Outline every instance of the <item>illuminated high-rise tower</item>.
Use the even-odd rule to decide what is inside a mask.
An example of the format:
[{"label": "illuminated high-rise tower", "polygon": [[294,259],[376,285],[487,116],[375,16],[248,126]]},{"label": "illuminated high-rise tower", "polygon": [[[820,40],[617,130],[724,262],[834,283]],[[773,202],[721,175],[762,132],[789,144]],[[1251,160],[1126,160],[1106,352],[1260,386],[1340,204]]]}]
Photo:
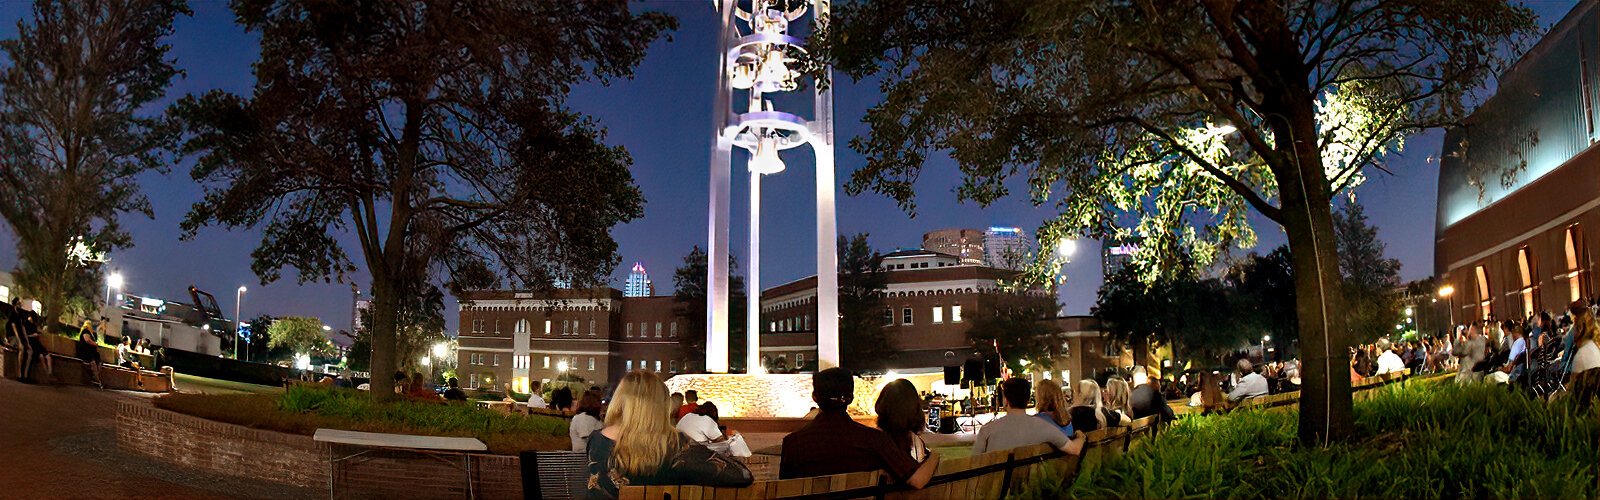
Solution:
[{"label": "illuminated high-rise tower", "polygon": [[641,262],[636,262],[631,271],[625,283],[624,292],[624,297],[648,297],[654,295],[654,287],[645,268]]}]

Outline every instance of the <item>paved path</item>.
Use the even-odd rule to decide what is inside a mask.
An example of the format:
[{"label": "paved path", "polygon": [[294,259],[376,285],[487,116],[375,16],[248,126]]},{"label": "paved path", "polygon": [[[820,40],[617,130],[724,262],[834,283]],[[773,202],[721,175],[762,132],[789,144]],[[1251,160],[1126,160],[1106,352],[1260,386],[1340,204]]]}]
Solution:
[{"label": "paved path", "polygon": [[118,401],[151,397],[144,394],[71,386],[25,385],[9,379],[0,379],[0,498],[312,498],[326,493],[181,469],[116,449],[114,430],[114,408]]}]

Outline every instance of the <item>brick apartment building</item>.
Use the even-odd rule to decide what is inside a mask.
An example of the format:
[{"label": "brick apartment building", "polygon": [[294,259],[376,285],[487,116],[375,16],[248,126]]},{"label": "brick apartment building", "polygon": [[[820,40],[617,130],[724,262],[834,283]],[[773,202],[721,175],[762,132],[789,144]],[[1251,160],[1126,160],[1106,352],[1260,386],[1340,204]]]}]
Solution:
[{"label": "brick apartment building", "polygon": [[[1469,126],[1450,130],[1445,136],[1438,187],[1434,273],[1455,292],[1437,301],[1440,318],[1453,317],[1457,322],[1494,317],[1500,319],[1520,318],[1540,310],[1559,311],[1570,301],[1594,295],[1592,248],[1600,226],[1600,151],[1593,146],[1600,139],[1599,92],[1595,88],[1600,68],[1587,53],[1600,51],[1600,14],[1594,1],[1581,1],[1499,80],[1498,92],[1468,119]],[[1518,169],[1508,186],[1502,175]]]},{"label": "brick apartment building", "polygon": [[[681,335],[705,333],[686,331],[687,322],[675,315],[672,296],[627,297],[613,288],[562,290],[547,294],[507,291],[478,291],[461,298],[458,371],[465,386],[486,388],[508,383],[521,392],[530,380],[550,380],[565,371],[596,383],[612,383],[628,370],[644,367],[670,375],[690,368],[680,347]],[[984,299],[999,289],[999,283],[1017,272],[963,263],[959,257],[924,249],[893,252],[883,259],[882,268],[889,273],[882,319],[887,338],[896,352],[887,361],[888,368],[903,371],[936,370],[986,356],[967,339],[973,313],[990,304]],[[766,289],[761,294],[762,334],[761,361],[768,370],[816,370],[816,293],[814,276]],[[1054,321],[1068,339],[1057,362],[1058,371],[1076,376],[1116,365],[1121,352],[1103,354],[1098,325],[1092,318],[1072,317]],[[1039,289],[1027,294],[1053,306],[1054,291]]]}]

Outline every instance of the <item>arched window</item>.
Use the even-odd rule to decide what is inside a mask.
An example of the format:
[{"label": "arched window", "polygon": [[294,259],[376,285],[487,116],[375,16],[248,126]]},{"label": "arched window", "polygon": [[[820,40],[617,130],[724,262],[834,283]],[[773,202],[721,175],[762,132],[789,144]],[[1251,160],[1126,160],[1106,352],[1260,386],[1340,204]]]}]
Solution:
[{"label": "arched window", "polygon": [[1535,313],[1535,283],[1533,282],[1534,270],[1530,248],[1525,246],[1518,250],[1518,266],[1520,282],[1519,295],[1521,296],[1524,314],[1529,315]]},{"label": "arched window", "polygon": [[1491,288],[1488,279],[1485,267],[1479,264],[1475,269],[1476,284],[1480,310],[1480,319],[1488,320],[1492,313],[1492,297],[1489,292]]}]

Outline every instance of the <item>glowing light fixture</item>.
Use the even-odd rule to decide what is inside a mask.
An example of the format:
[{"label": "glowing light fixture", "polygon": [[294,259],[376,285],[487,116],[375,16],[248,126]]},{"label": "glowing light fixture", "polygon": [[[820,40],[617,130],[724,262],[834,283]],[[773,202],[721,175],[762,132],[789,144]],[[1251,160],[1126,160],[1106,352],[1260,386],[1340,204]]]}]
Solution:
[{"label": "glowing light fixture", "polygon": [[445,342],[440,342],[435,344],[432,348],[432,353],[434,357],[444,358],[446,356],[448,347]]},{"label": "glowing light fixture", "polygon": [[759,140],[757,148],[748,164],[749,172],[765,175],[769,175],[783,172],[787,167],[778,155],[777,138],[771,134],[763,134]]},{"label": "glowing light fixture", "polygon": [[1441,298],[1448,298],[1452,296],[1454,291],[1453,286],[1449,285],[1445,285],[1439,289],[1438,293]]}]

